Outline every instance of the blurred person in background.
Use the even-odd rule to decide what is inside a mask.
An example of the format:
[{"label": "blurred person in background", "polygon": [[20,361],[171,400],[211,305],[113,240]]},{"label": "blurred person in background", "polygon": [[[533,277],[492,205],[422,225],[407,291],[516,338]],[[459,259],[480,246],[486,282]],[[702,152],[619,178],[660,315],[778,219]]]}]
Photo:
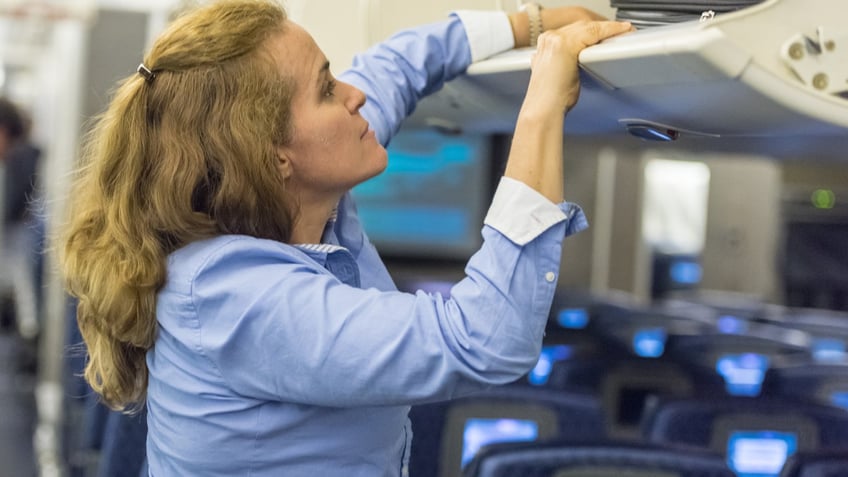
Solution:
[{"label": "blurred person in background", "polygon": [[[4,174],[3,191],[3,232],[0,250],[0,282],[4,299],[11,299],[11,313],[21,336],[29,340],[34,339],[39,331],[37,308],[35,273],[38,238],[35,231],[31,203],[36,193],[38,164],[41,150],[29,141],[30,119],[8,98],[0,98],[0,158]],[[9,326],[12,317],[7,316],[6,321]]]},{"label": "blurred person in background", "polygon": [[356,58],[352,69],[335,78],[325,56],[309,34],[272,1],[228,0],[202,7],[179,18],[156,40],[135,74],[124,80],[90,136],[71,196],[68,222],[57,246],[66,283],[78,301],[77,318],[89,355],[84,377],[108,404],[117,409],[147,408],[149,475],[162,476],[405,476],[413,433],[407,416],[411,404],[449,399],[519,378],[536,364],[555,288],[564,237],[586,226],[580,207],[563,201],[563,115],[576,104],[579,89],[577,56],[583,48],[630,29],[630,24],[606,21],[583,8],[546,9],[528,91],[518,119],[508,163],[482,230],[485,241],[450,294],[400,293],[360,223],[348,189],[384,171],[388,157],[384,147],[419,99],[465,71],[471,62],[517,46],[532,45],[527,13],[460,12],[445,21],[402,32]]}]

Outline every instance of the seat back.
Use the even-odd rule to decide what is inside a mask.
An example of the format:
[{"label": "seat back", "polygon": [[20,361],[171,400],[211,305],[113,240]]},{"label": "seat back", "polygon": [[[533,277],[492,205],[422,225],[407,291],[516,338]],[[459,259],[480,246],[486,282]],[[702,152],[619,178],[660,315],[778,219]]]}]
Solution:
[{"label": "seat back", "polygon": [[470,396],[446,402],[414,406],[410,413],[413,429],[413,439],[410,462],[410,475],[457,477],[461,475],[463,464],[467,463],[480,446],[493,442],[516,441],[535,441],[558,438],[585,439],[598,439],[604,436],[604,423],[601,406],[598,400],[588,395],[568,393],[530,386],[515,385],[498,387]]},{"label": "seat back", "polygon": [[601,398],[606,417],[607,434],[613,438],[642,440],[641,423],[645,409],[649,407],[652,400],[662,397],[687,397],[693,394],[694,385],[690,376],[680,367],[673,363],[646,359],[624,361],[613,367],[602,378]]},{"label": "seat back", "polygon": [[773,367],[766,373],[763,383],[763,394],[791,398],[831,405],[848,409],[848,363],[821,363],[813,362],[787,366]]},{"label": "seat back", "polygon": [[149,470],[147,458],[145,456],[145,458],[142,463],[141,468],[139,472],[138,477],[149,477]]},{"label": "seat back", "polygon": [[823,451],[818,451],[795,454],[788,460],[779,477],[848,477],[848,448],[842,449]]},{"label": "seat back", "polygon": [[130,415],[112,411],[108,416],[103,438],[101,454],[97,477],[113,477],[136,476],[140,473],[146,458],[147,418],[146,408],[143,408],[139,413]]},{"label": "seat back", "polygon": [[726,455],[731,468],[743,475],[756,467],[758,475],[777,475],[787,458],[797,452],[805,452],[831,448],[848,447],[848,414],[842,409],[798,401],[769,398],[728,398],[665,400],[656,405],[651,416],[645,422],[645,434],[648,441],[659,445],[680,444],[702,447]]},{"label": "seat back", "polygon": [[735,477],[728,467],[720,455],[712,452],[685,448],[663,448],[641,444],[616,442],[580,443],[558,441],[546,443],[522,444],[508,444],[484,448],[466,470],[465,477],[622,477]]}]

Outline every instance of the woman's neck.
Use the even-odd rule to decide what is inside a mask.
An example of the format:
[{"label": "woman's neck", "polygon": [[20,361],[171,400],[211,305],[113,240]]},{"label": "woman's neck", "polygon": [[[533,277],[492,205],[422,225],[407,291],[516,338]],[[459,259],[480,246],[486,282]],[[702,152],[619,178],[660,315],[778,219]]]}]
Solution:
[{"label": "woman's neck", "polygon": [[338,198],[333,201],[328,201],[323,203],[303,201],[296,219],[295,219],[290,242],[293,244],[313,244],[320,243],[327,223],[335,213],[339,200]]}]

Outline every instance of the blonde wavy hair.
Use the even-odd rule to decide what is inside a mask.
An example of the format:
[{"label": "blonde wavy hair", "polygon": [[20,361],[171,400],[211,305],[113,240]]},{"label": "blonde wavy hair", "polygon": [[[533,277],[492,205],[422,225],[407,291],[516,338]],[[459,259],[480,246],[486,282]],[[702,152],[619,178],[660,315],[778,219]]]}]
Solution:
[{"label": "blonde wavy hair", "polygon": [[224,0],[183,14],[159,37],[143,61],[155,76],[150,80],[136,73],[121,81],[107,110],[99,116],[84,143],[82,159],[69,195],[69,214],[57,242],[61,267],[69,293],[78,298],[77,319],[88,352],[84,378],[111,408],[132,411],[142,408],[149,376],[144,357],[156,338],[156,295],[166,281],[166,256],[191,242],[224,234],[241,234],[288,242],[296,209],[278,171],[276,148],[291,139],[290,110],[293,81],[285,77],[265,46],[269,37],[283,32],[286,16],[281,6],[269,0]]}]

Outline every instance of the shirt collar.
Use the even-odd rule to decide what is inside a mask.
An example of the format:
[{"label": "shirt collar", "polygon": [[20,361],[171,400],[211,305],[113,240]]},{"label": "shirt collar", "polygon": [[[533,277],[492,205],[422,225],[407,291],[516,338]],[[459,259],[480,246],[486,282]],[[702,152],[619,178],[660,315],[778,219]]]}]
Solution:
[{"label": "shirt collar", "polygon": [[342,250],[347,250],[345,247],[338,245],[323,243],[317,244],[294,244],[294,246],[302,250],[306,251],[317,252],[327,254]]}]

